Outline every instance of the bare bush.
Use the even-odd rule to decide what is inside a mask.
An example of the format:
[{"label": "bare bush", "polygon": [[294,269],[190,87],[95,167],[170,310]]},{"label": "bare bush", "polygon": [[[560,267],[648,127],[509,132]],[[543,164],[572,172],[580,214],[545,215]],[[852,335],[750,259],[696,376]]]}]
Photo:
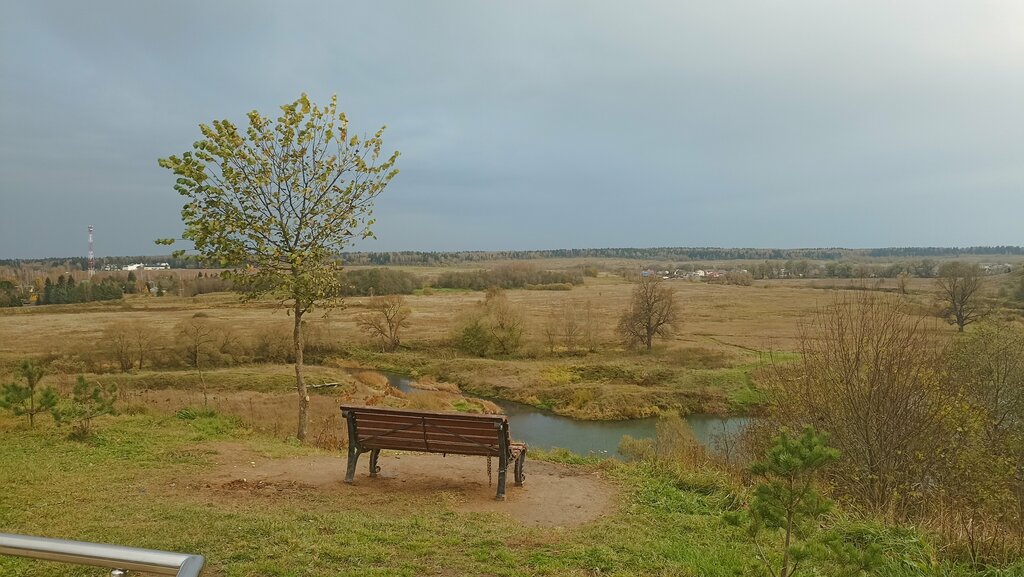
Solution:
[{"label": "bare bush", "polygon": [[457,339],[460,348],[476,356],[503,355],[516,354],[521,349],[525,322],[525,316],[521,308],[511,303],[502,289],[489,289],[485,301],[463,315],[459,323]]},{"label": "bare bush", "polygon": [[381,351],[388,352],[396,350],[400,345],[401,330],[409,325],[408,319],[411,314],[411,310],[406,304],[404,297],[397,295],[371,298],[366,305],[370,312],[361,314],[356,317],[357,326],[373,339],[380,341]]},{"label": "bare bush", "polygon": [[1024,329],[1011,325],[989,324],[956,341],[949,357],[950,377],[963,388],[964,408],[955,415],[956,436],[950,442],[951,464],[940,480],[943,488],[942,499],[937,500],[934,517],[940,531],[949,541],[961,543],[972,560],[1006,560],[1024,555],[1024,450],[1024,367]]},{"label": "bare bush", "polygon": [[151,325],[137,320],[129,320],[125,321],[115,321],[107,326],[103,334],[103,340],[111,355],[117,363],[122,372],[127,372],[134,368],[142,369],[147,362],[152,362],[151,357],[160,340],[159,336]]},{"label": "bare bush", "polygon": [[108,325],[103,332],[102,340],[110,354],[118,365],[122,372],[128,372],[134,367],[134,348],[131,341],[131,330],[130,323],[123,321],[118,321]]},{"label": "bare bush", "polygon": [[779,424],[800,427],[808,424],[831,434],[833,445],[841,451],[843,457],[831,471],[838,489],[873,511],[905,514],[921,502],[919,498],[941,468],[950,436],[948,418],[957,401],[957,391],[942,372],[943,350],[929,332],[926,320],[909,314],[900,299],[866,292],[838,298],[817,313],[810,325],[801,328],[799,360],[792,364],[774,366],[766,371],[767,383],[774,396],[772,416]]},{"label": "bare bush", "polygon": [[204,405],[208,405],[208,392],[203,369],[214,365],[221,364],[226,357],[226,351],[235,345],[236,341],[228,327],[212,319],[202,316],[194,316],[178,323],[175,328],[176,338],[175,344],[179,354],[186,365],[195,369],[198,374],[204,398]]}]

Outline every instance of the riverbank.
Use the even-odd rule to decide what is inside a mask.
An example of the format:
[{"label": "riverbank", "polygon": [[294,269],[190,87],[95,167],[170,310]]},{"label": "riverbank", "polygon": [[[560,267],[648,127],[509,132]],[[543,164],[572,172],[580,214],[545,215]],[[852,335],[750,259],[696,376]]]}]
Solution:
[{"label": "riverbank", "polygon": [[[623,351],[603,351],[599,353],[500,359],[473,358],[457,354],[449,349],[413,345],[400,351],[383,353],[362,349],[351,349],[342,357],[331,357],[324,361],[327,366],[375,369],[408,376],[413,379],[455,384],[464,393],[486,398],[512,401],[580,420],[607,421],[652,418],[668,413],[728,416],[752,416],[760,411],[764,398],[756,383],[757,375],[767,357],[755,351],[725,353],[716,349],[692,347],[641,354]],[[792,357],[783,353],[775,359]]]},{"label": "riverbank", "polygon": [[[625,457],[619,451],[621,440],[625,435],[636,439],[653,439],[656,435],[658,418],[595,421],[575,419],[540,408],[512,401],[493,399],[479,399],[469,396],[465,399],[470,402],[483,400],[494,404],[496,411],[507,416],[515,440],[543,450],[565,449],[582,456],[609,457]],[[744,417],[728,417],[704,414],[691,414],[684,417],[692,438],[705,447],[712,450],[727,436],[735,436],[745,428],[749,420]],[[421,391],[436,391],[439,386],[429,383],[425,385],[405,376],[392,373],[379,373],[387,379],[390,385],[404,393],[411,394]],[[450,392],[459,391],[450,387],[441,387]]]}]

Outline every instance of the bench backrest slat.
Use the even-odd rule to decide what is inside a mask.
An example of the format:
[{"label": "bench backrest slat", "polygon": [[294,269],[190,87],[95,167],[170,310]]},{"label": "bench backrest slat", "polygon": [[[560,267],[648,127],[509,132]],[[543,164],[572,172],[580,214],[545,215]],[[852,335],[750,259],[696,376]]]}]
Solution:
[{"label": "bench backrest slat", "polygon": [[499,456],[504,435],[504,447],[509,446],[507,417],[500,415],[485,415],[420,411],[371,407],[341,406],[343,417],[350,420],[356,435],[355,442],[361,450],[384,449],[406,450],[442,453]]}]

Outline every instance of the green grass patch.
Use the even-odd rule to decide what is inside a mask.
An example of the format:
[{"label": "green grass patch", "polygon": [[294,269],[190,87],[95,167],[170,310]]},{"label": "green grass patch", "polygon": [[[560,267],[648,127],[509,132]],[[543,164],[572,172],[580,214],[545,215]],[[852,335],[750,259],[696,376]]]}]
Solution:
[{"label": "green grass patch", "polygon": [[[27,431],[12,419],[0,418],[0,524],[5,531],[205,554],[208,560],[207,574],[228,577],[285,576],[322,577],[340,575],[696,575],[722,577],[744,574],[755,551],[745,532],[722,523],[722,514],[737,505],[729,481],[715,473],[580,457],[564,450],[532,451],[530,457],[606,476],[621,489],[621,503],[612,515],[576,528],[526,527],[503,515],[455,512],[448,499],[397,489],[381,502],[356,501],[350,493],[310,489],[279,497],[264,495],[224,496],[223,492],[179,488],[199,481],[217,465],[210,443],[230,441],[268,458],[318,454],[318,450],[262,437],[215,413],[194,410],[171,416],[140,415],[98,418],[96,435],[87,443],[70,441],[50,425]],[[930,574],[960,577],[969,574],[961,566],[936,563],[923,537],[911,530],[891,530],[849,521],[843,529],[850,540],[886,542],[889,561],[882,575],[893,577]],[[103,571],[0,556],[0,574],[26,577],[61,575],[106,575]],[[826,567],[819,575],[832,576]]]}]

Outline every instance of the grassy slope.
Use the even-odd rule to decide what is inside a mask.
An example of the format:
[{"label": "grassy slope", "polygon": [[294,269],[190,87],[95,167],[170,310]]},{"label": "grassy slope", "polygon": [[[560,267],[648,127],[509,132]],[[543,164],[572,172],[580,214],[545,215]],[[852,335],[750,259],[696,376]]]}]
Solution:
[{"label": "grassy slope", "polygon": [[[738,575],[747,565],[754,551],[743,531],[722,524],[721,515],[734,501],[714,478],[670,476],[647,465],[587,464],[622,486],[624,504],[615,515],[576,529],[525,528],[499,515],[455,513],[448,502],[399,493],[384,506],[350,505],[343,498],[308,491],[280,497],[218,498],[210,493],[166,492],[172,478],[181,482],[203,474],[211,465],[210,454],[202,449],[204,442],[229,439],[243,442],[262,455],[281,456],[308,454],[315,450],[258,436],[218,416],[188,420],[140,415],[101,419],[99,434],[88,444],[66,440],[48,425],[28,432],[9,420],[0,420],[0,530],[199,553],[208,557],[208,575],[240,576],[413,575]],[[927,549],[914,534],[876,529],[856,531],[890,543],[903,539],[882,575],[919,575],[928,563]],[[30,577],[55,574],[55,565],[0,556],[0,574]],[[933,574],[966,576],[969,572],[945,565]],[[70,575],[104,575],[102,571],[75,568]]]}]

